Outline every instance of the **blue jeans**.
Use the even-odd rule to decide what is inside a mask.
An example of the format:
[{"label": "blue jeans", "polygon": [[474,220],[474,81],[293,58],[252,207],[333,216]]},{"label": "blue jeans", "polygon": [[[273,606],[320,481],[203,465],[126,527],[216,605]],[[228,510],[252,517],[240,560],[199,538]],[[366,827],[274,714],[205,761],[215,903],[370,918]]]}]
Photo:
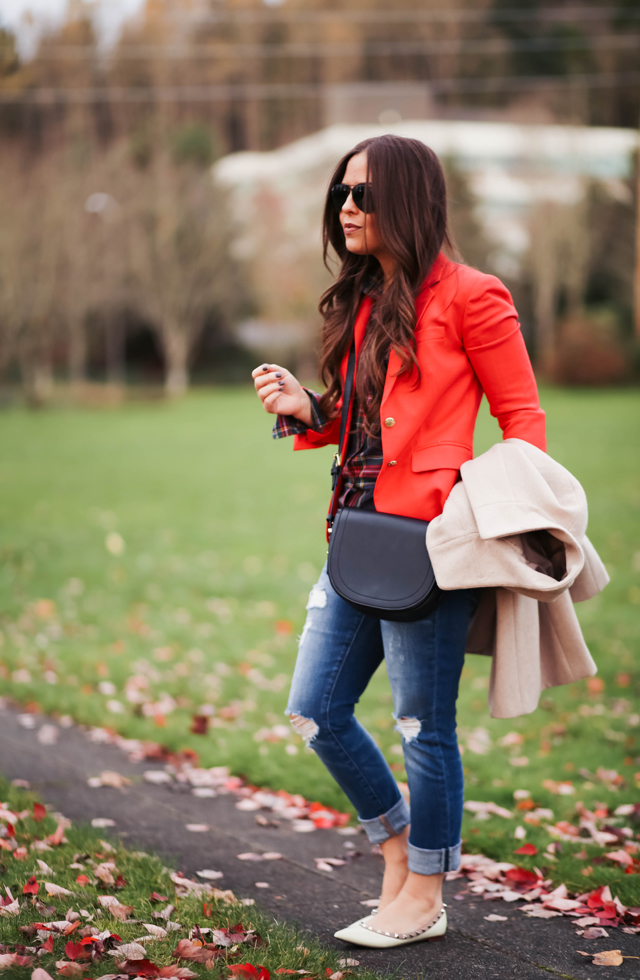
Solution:
[{"label": "blue jeans", "polygon": [[[468,626],[480,599],[480,589],[444,592],[436,609],[423,620],[406,623],[382,621],[358,612],[334,592],[325,568],[310,595],[287,710],[297,731],[313,749],[352,802],[371,843],[382,843],[410,824],[409,869],[420,874],[434,874],[457,869],[460,862],[463,795],[463,773],[456,735],[456,701]],[[402,797],[388,764],[374,740],[354,716],[354,707],[384,657],[391,686],[397,731],[401,733],[411,804]]]}]

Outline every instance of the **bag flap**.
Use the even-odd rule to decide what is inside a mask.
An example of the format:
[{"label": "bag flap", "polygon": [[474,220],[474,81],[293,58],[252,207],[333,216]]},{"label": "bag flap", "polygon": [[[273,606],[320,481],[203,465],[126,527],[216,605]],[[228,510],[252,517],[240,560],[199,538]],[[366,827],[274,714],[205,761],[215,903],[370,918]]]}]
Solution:
[{"label": "bag flap", "polygon": [[441,469],[452,469],[459,470],[462,464],[473,457],[473,451],[471,447],[455,443],[439,443],[433,445],[417,449],[412,453],[412,471],[418,472]]}]

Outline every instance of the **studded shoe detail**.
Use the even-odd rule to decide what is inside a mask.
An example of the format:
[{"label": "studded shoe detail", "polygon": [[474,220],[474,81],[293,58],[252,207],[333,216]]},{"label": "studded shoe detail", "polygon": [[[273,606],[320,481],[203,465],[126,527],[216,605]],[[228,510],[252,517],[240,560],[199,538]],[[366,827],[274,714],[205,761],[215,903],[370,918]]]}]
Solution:
[{"label": "studded shoe detail", "polygon": [[425,929],[410,933],[396,934],[376,929],[365,919],[360,920],[334,934],[335,938],[358,945],[374,948],[390,948],[421,941],[433,941],[444,938],[447,926],[446,909],[444,905],[438,914]]}]

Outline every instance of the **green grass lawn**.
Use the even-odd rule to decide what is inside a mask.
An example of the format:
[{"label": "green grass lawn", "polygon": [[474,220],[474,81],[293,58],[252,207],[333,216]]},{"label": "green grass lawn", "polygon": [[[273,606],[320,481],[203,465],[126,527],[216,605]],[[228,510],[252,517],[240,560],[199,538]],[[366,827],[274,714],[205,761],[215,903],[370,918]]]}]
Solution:
[{"label": "green grass lawn", "polygon": [[[295,791],[345,810],[348,804],[312,752],[285,729],[284,709],[308,592],[325,559],[324,522],[329,486],[330,449],[293,454],[289,441],[272,442],[269,423],[250,388],[195,393],[180,404],[132,404],[112,410],[5,411],[0,417],[0,579],[2,643],[0,654],[3,692],[21,702],[86,723],[109,725],[126,734],[198,751],[202,765],[226,765],[255,782]],[[587,641],[599,668],[598,685],[583,683],[546,692],[535,714],[508,721],[490,720],[486,704],[489,665],[484,658],[468,657],[463,677],[458,714],[468,799],[492,800],[513,810],[515,789],[528,789],[537,805],[553,809],[555,820],[574,818],[576,801],[610,807],[640,800],[639,685],[635,662],[640,626],[640,396],[638,391],[549,391],[541,394],[549,425],[549,452],[581,480],[589,497],[591,537],[613,579],[604,594],[578,608]],[[589,861],[575,860],[568,844],[551,871],[576,891],[610,879],[626,903],[640,905],[639,876],[626,875],[588,846]],[[379,670],[358,711],[403,780],[399,737],[393,730],[391,695],[383,669]],[[464,833],[468,846],[507,860],[513,852],[516,821],[495,817],[482,822],[466,814]],[[477,453],[498,439],[498,428],[483,407],[477,431]],[[208,735],[190,734],[191,717],[215,708]],[[559,795],[541,784],[547,780],[572,781],[574,793]],[[544,847],[550,838],[543,829],[527,827],[527,840]],[[616,770],[623,784],[601,775],[596,770]]]}]

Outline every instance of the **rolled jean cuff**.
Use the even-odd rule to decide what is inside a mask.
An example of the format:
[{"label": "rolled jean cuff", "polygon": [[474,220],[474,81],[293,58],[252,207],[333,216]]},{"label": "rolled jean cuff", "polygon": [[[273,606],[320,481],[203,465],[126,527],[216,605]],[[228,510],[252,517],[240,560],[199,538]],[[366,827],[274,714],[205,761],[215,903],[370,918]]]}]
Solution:
[{"label": "rolled jean cuff", "polygon": [[408,867],[411,872],[424,875],[443,873],[457,870],[461,862],[461,841],[453,847],[434,850],[419,848],[408,842]]},{"label": "rolled jean cuff", "polygon": [[410,822],[410,811],[407,803],[402,796],[393,807],[384,814],[378,817],[370,819],[358,818],[364,828],[370,843],[379,844],[399,834]]}]

